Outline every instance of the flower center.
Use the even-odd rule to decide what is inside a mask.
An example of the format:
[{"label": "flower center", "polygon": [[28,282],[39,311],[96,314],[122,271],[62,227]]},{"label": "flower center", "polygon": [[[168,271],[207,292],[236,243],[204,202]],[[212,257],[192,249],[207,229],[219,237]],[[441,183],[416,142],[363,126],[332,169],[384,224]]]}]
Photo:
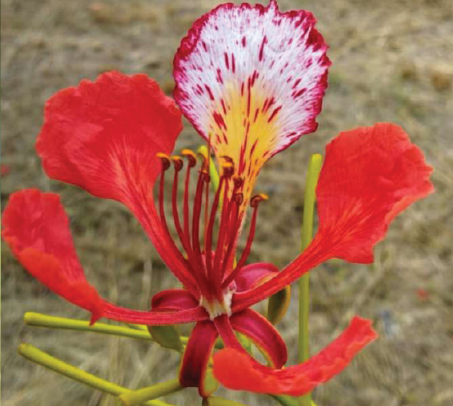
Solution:
[{"label": "flower center", "polygon": [[159,206],[161,222],[166,233],[170,235],[165,213],[165,174],[173,162],[174,172],[171,199],[171,203],[174,226],[181,249],[174,243],[169,249],[183,252],[183,256],[186,275],[197,289],[186,286],[200,300],[200,304],[205,307],[211,317],[230,312],[232,292],[228,288],[245,262],[250,252],[255,232],[258,204],[267,199],[267,195],[256,195],[249,200],[253,210],[248,240],[240,258],[236,264],[236,249],[245,214],[243,187],[244,179],[234,175],[234,167],[231,159],[224,157],[221,167],[219,183],[212,199],[210,195],[209,155],[201,155],[201,166],[198,173],[194,195],[191,206],[189,201],[191,174],[198,161],[197,156],[193,151],[183,149],[182,154],[187,160],[187,168],[184,184],[184,194],[182,202],[182,222],[180,215],[180,205],[178,199],[178,189],[179,177],[184,165],[182,157],[158,154],[162,164],[162,168],[159,191]]},{"label": "flower center", "polygon": [[211,301],[206,300],[202,295],[200,302],[200,306],[205,308],[209,315],[211,320],[212,320],[220,315],[224,314],[231,315],[231,306],[232,298],[234,291],[230,290],[225,293],[221,302],[217,300]]}]

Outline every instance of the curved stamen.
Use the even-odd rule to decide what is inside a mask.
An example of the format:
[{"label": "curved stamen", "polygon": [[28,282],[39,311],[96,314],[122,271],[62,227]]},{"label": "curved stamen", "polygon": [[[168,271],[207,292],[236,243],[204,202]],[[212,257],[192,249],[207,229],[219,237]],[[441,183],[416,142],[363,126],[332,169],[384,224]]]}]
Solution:
[{"label": "curved stamen", "polygon": [[225,176],[221,176],[218,188],[216,192],[211,210],[208,226],[206,232],[205,245],[205,249],[206,263],[208,274],[212,274],[212,241],[214,224],[217,212],[221,191],[223,187],[223,183],[225,182]]},{"label": "curved stamen", "polygon": [[256,228],[256,223],[259,203],[263,201],[268,199],[268,196],[264,194],[259,194],[251,198],[250,204],[253,209],[253,213],[250,228],[249,235],[247,241],[246,246],[235,268],[222,283],[222,289],[225,289],[234,279],[237,275],[240,270],[244,265],[247,259],[250,252],[254,237]]},{"label": "curved stamen", "polygon": [[[225,223],[220,227],[220,235],[224,237],[222,240],[222,249],[219,253],[219,258],[216,253],[216,260],[219,259],[219,262],[216,262],[216,267],[219,271],[221,276],[219,277],[223,278],[225,268],[228,263],[228,261],[226,263],[222,262],[223,254],[228,254],[225,256],[229,259],[231,253],[233,249],[240,223],[238,222],[239,208],[241,206],[243,199],[243,194],[237,192],[243,187],[243,179],[237,175],[233,179],[234,186],[231,199],[229,200],[228,207],[228,211]],[[231,237],[225,241],[226,236]]]},{"label": "curved stamen", "polygon": [[165,215],[164,204],[164,196],[165,176],[165,172],[169,169],[171,164],[170,157],[165,154],[160,153],[156,155],[161,159],[162,166],[159,189],[159,208],[161,221],[166,231],[168,232],[168,228],[166,219]]},{"label": "curved stamen", "polygon": [[230,219],[231,208],[234,202],[232,198],[228,199],[229,187],[229,182],[225,182],[225,185],[223,197],[223,203],[218,236],[216,250],[214,260],[213,268],[213,272],[219,274],[219,279],[221,279],[221,262],[225,248],[225,239],[228,234],[227,233],[228,226]]},{"label": "curved stamen", "polygon": [[183,161],[179,156],[171,157],[175,169],[174,174],[174,179],[172,191],[172,211],[174,223],[177,232],[182,245],[188,257],[190,258],[190,244],[185,237],[180,221],[177,202],[178,188],[178,176],[183,167]]},{"label": "curved stamen", "polygon": [[200,217],[202,206],[203,195],[205,182],[209,183],[210,179],[206,169],[207,159],[202,155],[203,161],[202,166],[199,173],[193,209],[192,222],[192,245],[197,261],[201,264],[203,264],[201,253],[200,240],[199,230],[200,226]]},{"label": "curved stamen", "polygon": [[[205,274],[201,256],[201,251],[199,247],[199,238],[194,238],[190,242],[190,225],[189,202],[190,173],[192,168],[196,166],[197,160],[195,153],[192,151],[186,149],[182,151],[182,155],[188,159],[188,166],[186,175],[184,195],[184,214],[183,212],[184,222],[183,239],[188,259],[199,285],[200,289],[206,297],[209,293],[208,281]],[[198,216],[198,221],[196,217],[197,205],[197,197],[194,203],[193,212],[194,210],[193,216],[192,236],[199,234],[199,214]],[[200,182],[204,175],[200,173],[199,181],[197,187],[196,198],[199,193]],[[201,212],[201,200],[198,204]],[[196,251],[197,246],[200,253],[199,256]]]},{"label": "curved stamen", "polygon": [[242,193],[237,193],[233,196],[233,200],[235,204],[232,211],[228,228],[229,240],[226,245],[227,249],[221,268],[221,278],[223,278],[226,272],[228,266],[232,266],[233,258],[232,254],[236,245],[239,228],[241,225],[240,215],[239,208],[241,207],[244,198]]},{"label": "curved stamen", "polygon": [[190,267],[187,261],[181,254],[174,242],[169,230],[165,215],[164,202],[165,172],[171,167],[171,161],[168,155],[160,153],[156,155],[161,159],[162,166],[159,189],[159,211],[162,227],[162,229],[171,245],[172,250],[181,262],[185,264],[185,269],[172,270],[177,273],[186,288],[193,292],[195,294],[200,294],[196,282],[188,270],[190,270]]},{"label": "curved stamen", "polygon": [[184,235],[188,245],[188,249],[191,250],[190,238],[189,237],[190,232],[189,201],[190,179],[191,168],[195,167],[197,163],[197,158],[195,153],[190,150],[185,149],[180,153],[188,159],[188,165],[186,175],[184,193],[184,205],[183,209],[184,229]]}]

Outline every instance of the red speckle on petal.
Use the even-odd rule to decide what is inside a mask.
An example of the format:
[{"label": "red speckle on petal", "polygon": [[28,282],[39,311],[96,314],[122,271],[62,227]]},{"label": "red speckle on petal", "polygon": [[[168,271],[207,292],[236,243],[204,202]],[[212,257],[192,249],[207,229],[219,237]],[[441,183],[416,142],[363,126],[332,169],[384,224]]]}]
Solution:
[{"label": "red speckle on petal", "polygon": [[208,85],[205,85],[205,87],[208,93],[211,100],[214,101],[214,97],[211,89]]},{"label": "red speckle on petal", "polygon": [[226,106],[224,101],[225,100],[221,99],[221,103],[224,114],[227,114]]},{"label": "red speckle on petal", "polygon": [[280,107],[275,108],[268,120],[268,122],[271,122],[275,117],[281,109],[282,107],[283,106],[278,106]]},{"label": "red speckle on petal", "polygon": [[223,129],[227,130],[227,128],[226,124],[222,115],[215,111],[213,114],[213,117],[216,123],[220,128],[225,128]]},{"label": "red speckle on petal", "polygon": [[256,122],[258,115],[259,111],[258,107],[255,112],[255,113],[254,117],[253,122]]},{"label": "red speckle on petal", "polygon": [[221,71],[218,67],[217,72],[217,78],[216,76],[217,82],[222,84],[224,83],[223,80],[221,72]]},{"label": "red speckle on petal", "polygon": [[224,55],[225,63],[226,68],[229,69],[229,60],[228,55],[225,51]]},{"label": "red speckle on petal", "polygon": [[264,56],[264,47],[267,42],[267,38],[268,37],[264,36],[260,47],[259,56],[259,61],[262,61]]},{"label": "red speckle on petal", "polygon": [[297,91],[293,92],[293,98],[295,99],[299,97],[306,92],[306,88],[303,88]]}]

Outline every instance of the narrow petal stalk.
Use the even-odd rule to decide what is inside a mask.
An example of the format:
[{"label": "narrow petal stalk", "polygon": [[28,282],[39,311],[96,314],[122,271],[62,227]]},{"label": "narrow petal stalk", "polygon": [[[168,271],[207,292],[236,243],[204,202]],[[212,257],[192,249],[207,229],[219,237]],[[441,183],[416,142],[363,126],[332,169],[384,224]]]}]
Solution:
[{"label": "narrow petal stalk", "polygon": [[[304,251],[312,241],[313,234],[314,209],[316,197],[316,187],[322,164],[322,156],[319,154],[313,154],[310,159],[306,182],[304,197],[304,206],[302,232],[301,250]],[[298,362],[302,363],[309,359],[309,287],[309,271],[299,279],[299,326],[298,357]],[[301,406],[311,406],[311,394],[309,393],[300,399]]]},{"label": "narrow petal stalk", "polygon": [[[64,362],[48,354],[29,344],[21,344],[18,349],[19,354],[25,358],[31,361],[69,378],[106,393],[117,396],[130,392],[132,392],[128,389],[120,386],[103,379],[97,377],[78,368]],[[151,400],[143,403],[143,405],[150,406],[172,406],[169,404],[159,400]]]}]

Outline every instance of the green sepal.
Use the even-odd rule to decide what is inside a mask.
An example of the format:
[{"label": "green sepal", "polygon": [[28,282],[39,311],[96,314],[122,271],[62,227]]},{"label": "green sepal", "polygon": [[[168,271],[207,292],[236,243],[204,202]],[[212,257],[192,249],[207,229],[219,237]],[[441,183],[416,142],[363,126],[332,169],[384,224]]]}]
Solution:
[{"label": "green sepal", "polygon": [[156,342],[164,348],[171,349],[181,352],[183,351],[183,345],[180,336],[180,334],[176,326],[168,325],[170,326],[147,326],[150,333],[154,341]]},{"label": "green sepal", "polygon": [[291,287],[288,285],[283,289],[270,297],[268,301],[267,319],[274,325],[280,322],[286,313],[288,309],[290,303],[291,293]]}]

